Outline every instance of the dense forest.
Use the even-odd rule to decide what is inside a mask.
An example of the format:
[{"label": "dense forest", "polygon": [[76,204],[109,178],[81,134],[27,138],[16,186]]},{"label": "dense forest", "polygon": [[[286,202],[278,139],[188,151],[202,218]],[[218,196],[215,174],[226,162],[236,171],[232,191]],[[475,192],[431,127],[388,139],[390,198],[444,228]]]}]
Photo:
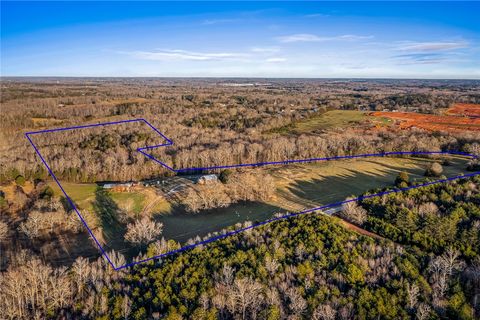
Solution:
[{"label": "dense forest", "polygon": [[[478,296],[480,288],[480,213],[479,208],[480,178],[472,178],[364,200],[354,208],[344,208],[345,214],[353,210],[365,210],[364,227],[379,234],[381,238],[371,238],[345,229],[336,219],[314,213],[272,223],[180,254],[119,271],[114,271],[101,259],[93,262],[79,257],[70,268],[53,268],[25,252],[19,252],[18,258],[0,278],[1,288],[0,308],[7,318],[33,318],[162,319],[453,319],[473,319],[479,316]],[[148,255],[155,255],[174,243],[159,242],[149,245]],[[111,253],[114,259],[121,263],[122,255]]]}]

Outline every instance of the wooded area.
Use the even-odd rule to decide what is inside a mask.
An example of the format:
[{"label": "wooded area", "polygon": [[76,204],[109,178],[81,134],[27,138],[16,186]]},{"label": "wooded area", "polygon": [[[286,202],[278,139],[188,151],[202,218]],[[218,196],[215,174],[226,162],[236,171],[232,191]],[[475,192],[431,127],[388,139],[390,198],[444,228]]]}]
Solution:
[{"label": "wooded area", "polygon": [[[480,315],[480,179],[475,177],[346,204],[336,218],[315,213],[278,221],[191,250],[115,272],[99,254],[98,248],[24,136],[24,132],[144,117],[175,143],[171,146],[150,151],[155,157],[175,168],[185,168],[398,151],[458,151],[480,156],[480,132],[466,128],[453,131],[407,127],[392,118],[371,116],[372,111],[381,111],[387,115],[405,112],[470,119],[480,102],[479,81],[375,80],[272,80],[258,85],[247,79],[96,79],[92,78],[34,79],[2,79],[0,154],[0,318],[15,319],[376,319],[477,319]],[[182,244],[164,236],[166,226],[159,218],[179,211],[190,217],[201,217],[204,213],[252,203],[277,211],[275,200],[285,202],[285,208],[308,208],[329,198],[314,194],[344,187],[349,192],[344,196],[376,193],[394,186],[402,188],[441,178],[443,174],[480,170],[479,160],[460,159],[428,157],[392,162],[367,159],[357,170],[353,162],[342,166],[291,167],[215,170],[198,174],[216,174],[215,179],[199,184],[189,172],[177,176],[138,152],[137,148],[166,142],[150,128],[139,123],[31,135],[36,145],[72,198],[86,221],[117,267],[132,259],[139,260],[180,248]],[[373,191],[361,184],[349,187],[349,181],[367,181],[380,174],[389,184]],[[452,113],[457,103],[468,104],[468,114]],[[226,227],[231,230],[252,225],[253,220]],[[367,164],[376,169],[359,173]],[[186,242],[200,241],[200,235]]]},{"label": "wooded area", "polygon": [[[372,319],[430,319],[437,318],[474,319],[480,279],[479,240],[480,204],[480,180],[477,178],[423,188],[364,201],[360,205],[366,208],[367,219],[364,223],[367,228],[380,234],[386,239],[378,240],[349,231],[329,217],[313,214],[280,221],[245,232],[178,255],[117,272],[112,270],[102,258],[89,262],[81,257],[69,268],[53,268],[24,252],[19,252],[18,258],[0,278],[1,290],[0,307],[9,319],[40,317],[59,318],[63,317],[113,319],[183,319]],[[172,244],[161,241],[149,246],[148,255],[154,255]],[[122,263],[122,255],[110,253],[117,263]],[[434,226],[440,223],[439,233]],[[403,205],[392,206],[395,202]]]}]

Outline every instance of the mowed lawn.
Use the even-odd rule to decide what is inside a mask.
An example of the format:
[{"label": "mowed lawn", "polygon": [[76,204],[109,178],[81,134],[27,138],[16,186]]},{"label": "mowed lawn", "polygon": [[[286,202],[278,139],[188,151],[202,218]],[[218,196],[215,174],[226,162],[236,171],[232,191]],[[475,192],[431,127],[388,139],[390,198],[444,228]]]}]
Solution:
[{"label": "mowed lawn", "polygon": [[[271,202],[275,205],[298,210],[342,201],[349,196],[357,196],[371,189],[393,186],[398,173],[402,171],[409,172],[410,181],[425,179],[424,174],[426,167],[435,160],[422,158],[407,158],[375,157],[371,158],[331,161],[274,168],[269,170],[274,177],[277,188],[276,198]],[[452,158],[452,165],[443,167],[445,176],[450,177],[458,175],[465,171],[467,160],[459,157]]]},{"label": "mowed lawn", "polygon": [[145,195],[141,193],[133,192],[109,192],[111,199],[121,208],[136,215],[141,213],[145,205]]}]

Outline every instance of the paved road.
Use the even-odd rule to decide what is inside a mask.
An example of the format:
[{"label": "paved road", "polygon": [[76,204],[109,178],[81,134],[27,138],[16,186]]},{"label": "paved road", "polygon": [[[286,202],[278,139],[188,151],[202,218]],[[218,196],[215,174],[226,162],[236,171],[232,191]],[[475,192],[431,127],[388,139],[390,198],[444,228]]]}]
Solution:
[{"label": "paved road", "polygon": [[341,211],[342,210],[342,206],[340,205],[336,207],[332,207],[324,210],[320,210],[325,214],[328,215],[332,215]]}]

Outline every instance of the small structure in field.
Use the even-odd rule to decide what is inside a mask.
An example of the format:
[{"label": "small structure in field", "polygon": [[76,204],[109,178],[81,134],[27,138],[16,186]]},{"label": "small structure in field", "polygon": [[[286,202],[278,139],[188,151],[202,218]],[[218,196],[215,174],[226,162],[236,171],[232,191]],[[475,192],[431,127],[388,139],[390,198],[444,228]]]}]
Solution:
[{"label": "small structure in field", "polygon": [[127,182],[129,183],[107,183],[102,185],[103,188],[111,190],[115,192],[130,192],[133,186],[134,187],[138,184],[131,182]]},{"label": "small structure in field", "polygon": [[205,184],[214,182],[218,181],[218,176],[215,174],[211,174],[207,175],[204,175],[199,177],[197,181],[197,184]]}]

